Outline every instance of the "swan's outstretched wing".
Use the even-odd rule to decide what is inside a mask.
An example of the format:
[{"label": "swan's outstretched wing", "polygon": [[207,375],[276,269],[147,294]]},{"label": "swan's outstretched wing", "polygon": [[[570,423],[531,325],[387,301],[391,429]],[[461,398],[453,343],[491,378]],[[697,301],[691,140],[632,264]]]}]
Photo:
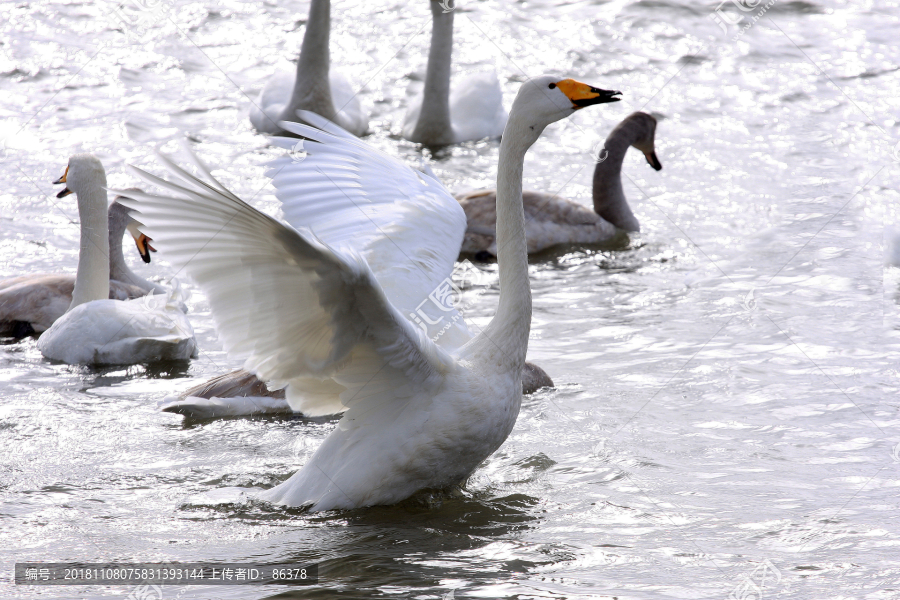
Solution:
[{"label": "swan's outstretched wing", "polygon": [[[326,399],[301,393],[311,378],[329,379],[358,372],[353,356],[377,357],[381,370],[394,374],[393,386],[422,392],[436,386],[453,364],[453,359],[393,307],[363,257],[349,248],[333,249],[309,232],[293,229],[249,206],[221,185],[198,160],[194,162],[205,174],[204,182],[161,156],[177,184],[136,169],[140,177],[169,191],[173,195],[130,194],[136,200],[122,202],[140,213],[137,218],[172,263],[192,277],[207,295],[220,337],[228,351],[247,358],[244,366],[275,387],[286,384],[288,399],[294,409],[309,414],[331,414],[344,408]],[[352,375],[344,388],[354,387]],[[344,398],[345,407],[356,403]]]},{"label": "swan's outstretched wing", "polygon": [[[298,116],[315,127],[294,123],[281,122],[282,127],[307,139],[272,138],[272,142],[293,152],[272,162],[268,173],[272,178],[287,221],[296,228],[305,227],[330,246],[336,248],[350,247],[359,252],[377,278],[391,304],[412,320],[423,323],[438,321],[426,331],[431,336],[444,329],[436,342],[446,348],[458,347],[470,338],[463,320],[451,305],[438,306],[428,298],[451,278],[466,227],[466,217],[458,203],[438,180],[378,151],[320,116],[306,111],[298,111]],[[419,313],[426,316],[417,321]]]}]

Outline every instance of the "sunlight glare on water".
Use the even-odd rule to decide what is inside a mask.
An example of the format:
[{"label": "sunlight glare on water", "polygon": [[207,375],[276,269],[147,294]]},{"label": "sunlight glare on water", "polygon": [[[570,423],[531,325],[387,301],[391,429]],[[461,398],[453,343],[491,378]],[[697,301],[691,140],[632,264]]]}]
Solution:
[{"label": "sunlight glare on water", "polygon": [[[656,173],[635,150],[625,158],[622,184],[643,231],[610,248],[558,249],[531,261],[534,312],[528,358],[550,373],[557,387],[524,398],[516,427],[504,445],[474,472],[462,497],[412,499],[396,506],[311,514],[262,504],[252,493],[283,481],[309,458],[337,419],[247,418],[194,423],[156,410],[156,400],[241,365],[223,353],[205,297],[188,281],[190,316],[202,353],[187,366],[86,369],[45,362],[33,340],[0,346],[0,530],[3,598],[126,598],[131,587],[15,587],[12,563],[28,561],[141,561],[320,562],[320,586],[295,592],[249,586],[167,589],[165,598],[408,598],[557,598],[733,598],[761,565],[771,565],[764,598],[900,598],[898,361],[900,266],[884,263],[899,239],[900,85],[897,2],[778,0],[743,34],[763,3],[744,2],[740,25],[716,22],[716,3],[620,0],[565,3],[539,2],[461,2],[455,15],[454,74],[494,67],[508,107],[524,77],[549,71],[623,92],[622,102],[591,108],[549,127],[525,159],[525,186],[589,203],[594,150],[617,121],[640,109],[659,119],[655,149],[665,169]],[[305,26],[308,2],[174,1],[153,4],[128,26],[117,20],[114,2],[7,3],[0,8],[0,104],[3,172],[0,190],[0,276],[76,270],[79,234],[74,195],[58,201],[54,185],[72,153],[90,151],[103,160],[111,188],[136,185],[125,164],[153,165],[152,148],[185,137],[227,187],[270,215],[279,211],[263,165],[281,153],[253,131],[247,117],[250,104],[276,67],[295,57]],[[481,140],[430,152],[399,138],[408,96],[422,85],[432,21],[424,1],[381,3],[335,0],[332,7],[331,63],[353,82],[371,113],[369,144],[414,165],[424,156],[451,192],[494,186],[499,143]],[[496,264],[484,264],[491,286],[465,314],[478,327],[490,322],[498,297]],[[150,265],[127,259],[143,276],[170,277],[174,271],[161,251]],[[721,10],[732,21],[740,12],[730,2]]]}]

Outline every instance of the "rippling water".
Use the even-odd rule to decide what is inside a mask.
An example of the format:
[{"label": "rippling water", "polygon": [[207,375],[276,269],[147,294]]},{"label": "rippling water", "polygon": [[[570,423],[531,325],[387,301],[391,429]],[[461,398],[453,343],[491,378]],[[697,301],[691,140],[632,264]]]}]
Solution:
[{"label": "rippling water", "polygon": [[[552,71],[625,92],[622,103],[589,109],[550,127],[526,160],[526,186],[588,201],[593,149],[617,121],[636,109],[658,116],[657,151],[665,169],[655,173],[634,152],[625,159],[625,191],[644,229],[623,247],[559,252],[533,260],[534,322],[529,357],[550,372],[558,387],[526,398],[516,427],[507,442],[473,474],[464,498],[416,498],[398,506],[309,515],[257,503],[245,492],[275,485],[301,466],[334,424],[326,419],[258,418],[192,423],[156,411],[155,400],[238,365],[221,351],[204,297],[196,291],[188,303],[203,355],[188,366],[95,370],[48,364],[31,341],[0,347],[0,533],[3,597],[125,597],[126,587],[28,588],[11,584],[16,561],[319,561],[321,584],[315,589],[283,592],[255,587],[166,588],[166,598],[360,597],[459,598],[743,598],[766,566],[765,598],[900,598],[900,426],[898,392],[900,268],[883,265],[899,221],[900,112],[897,2],[776,1],[763,18],[724,3],[720,11],[737,26],[712,19],[717,5],[677,0],[602,2],[461,2],[456,15],[454,71],[495,66],[509,104],[524,75]],[[77,212],[72,198],[57,201],[52,184],[74,152],[91,150],[104,161],[112,187],[134,185],[123,165],[148,163],[151,146],[187,135],[233,190],[268,212],[278,210],[262,166],[275,153],[248,127],[248,105],[278,63],[294,55],[304,30],[307,2],[144,3],[119,5],[132,24],[117,23],[112,3],[5,3],[0,6],[0,110],[4,140],[0,195],[0,276],[76,269],[78,239]],[[422,154],[399,137],[407,89],[424,71],[431,20],[425,2],[375,3],[334,0],[331,62],[355,83],[372,112],[370,143],[413,162]],[[452,191],[489,186],[495,174],[498,143],[479,141],[426,156]],[[475,324],[488,321],[496,303],[496,285],[467,314]],[[160,277],[172,275],[163,255],[134,269]]]}]

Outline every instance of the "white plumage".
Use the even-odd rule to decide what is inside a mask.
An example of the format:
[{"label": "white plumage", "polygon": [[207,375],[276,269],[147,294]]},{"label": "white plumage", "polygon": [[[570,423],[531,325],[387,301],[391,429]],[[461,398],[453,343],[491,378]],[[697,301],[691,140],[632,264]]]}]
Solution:
[{"label": "white plumage", "polygon": [[78,305],[60,318],[38,339],[38,347],[46,358],[72,364],[113,365],[129,365],[171,360],[185,360],[197,356],[197,347],[190,324],[174,297],[159,294],[126,301],[103,299]]},{"label": "white plumage", "polygon": [[[251,107],[249,117],[252,125],[259,132],[273,134],[283,133],[283,129],[276,124],[284,118],[295,87],[296,77],[296,66],[280,66],[269,79]],[[347,78],[335,70],[329,70],[328,77],[333,107],[333,121],[355,135],[361,136],[368,132],[368,114],[363,108],[358,95],[354,91],[351,84]]]},{"label": "white plumage", "polygon": [[884,230],[884,248],[885,264],[900,267],[900,226],[886,226]]},{"label": "white plumage", "polygon": [[[53,323],[67,311],[72,301],[75,279],[74,274],[28,274],[0,280],[0,336],[22,337],[47,330]],[[123,206],[114,201],[108,208],[109,248],[109,299],[121,300],[138,298],[163,288],[136,275],[126,264],[122,249],[122,238],[126,230],[131,231],[134,223]],[[139,247],[146,243],[135,238]],[[145,260],[149,262],[149,250]]]},{"label": "white plumage", "polygon": [[[409,321],[436,290],[446,285],[453,267],[453,248],[458,248],[466,225],[462,209],[439,182],[380,153],[316,115],[301,112],[300,117],[322,129],[282,122],[281,126],[305,138],[306,159],[298,163],[286,157],[274,161],[271,172],[289,227],[251,207],[229,192],[195,159],[202,181],[161,156],[176,181],[170,182],[137,169],[140,175],[173,195],[133,194],[145,230],[175,264],[186,271],[206,293],[227,351],[245,357],[245,367],[276,387],[287,383],[286,394],[292,408],[309,415],[347,412],[303,469],[262,496],[273,502],[322,510],[394,503],[423,488],[440,488],[460,483],[505,440],[515,422],[521,399],[521,377],[530,325],[531,303],[521,201],[521,170],[525,152],[546,126],[584,105],[615,100],[611,95],[576,82],[545,76],[527,82],[518,96],[519,112],[505,132],[498,178],[498,235],[507,241],[499,256],[501,294],[497,317],[474,338],[458,318],[442,337]],[[432,303],[429,321],[440,330],[456,313],[452,306]],[[406,211],[417,212],[414,222],[428,222],[428,228],[413,230],[402,225]],[[290,148],[295,140],[275,140]]]},{"label": "white plumage", "polygon": [[197,355],[197,348],[192,329],[173,294],[167,298],[164,293],[125,301],[107,299],[109,284],[109,254],[106,181],[105,172],[99,160],[90,154],[72,155],[65,175],[56,183],[66,183],[67,187],[58,197],[74,192],[77,196],[81,226],[81,243],[78,268],[71,303],[66,313],[56,320],[39,338],[37,346],[46,358],[73,364],[133,364],[167,360],[187,359]]}]

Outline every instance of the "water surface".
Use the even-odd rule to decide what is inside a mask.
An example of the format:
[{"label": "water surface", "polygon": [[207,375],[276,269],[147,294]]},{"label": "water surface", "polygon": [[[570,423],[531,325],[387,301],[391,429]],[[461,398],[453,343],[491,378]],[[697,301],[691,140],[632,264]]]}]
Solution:
[{"label": "water surface", "polygon": [[[298,592],[254,587],[166,588],[165,598],[440,598],[452,591],[459,598],[739,598],[767,567],[764,598],[900,598],[898,359],[900,268],[884,265],[883,224],[898,226],[900,88],[897,2],[778,1],[745,32],[765,3],[745,13],[729,2],[720,9],[737,26],[716,24],[712,2],[614,0],[609,2],[462,2],[455,15],[454,73],[494,67],[509,104],[525,75],[551,71],[624,92],[622,102],[586,110],[549,128],[525,161],[525,186],[589,202],[593,149],[619,119],[638,109],[658,116],[657,152],[665,168],[657,174],[634,152],[624,162],[624,188],[643,229],[617,248],[566,249],[537,258],[531,268],[535,312],[529,358],[550,372],[558,387],[527,398],[509,440],[473,474],[463,497],[417,498],[397,506],[310,515],[257,503],[250,492],[282,482],[307,459],[335,423],[329,419],[257,418],[191,423],[155,409],[157,399],[240,365],[222,352],[205,298],[191,286],[190,315],[203,351],[191,364],[94,370],[47,363],[31,341],[0,347],[0,536],[4,598],[126,597],[129,587],[25,588],[11,584],[12,563],[19,561],[319,561],[321,586]],[[229,188],[270,214],[278,211],[263,166],[276,153],[248,125],[249,104],[276,66],[296,53],[304,28],[308,2],[178,2],[121,6],[131,25],[117,21],[112,4],[87,2],[0,5],[0,111],[5,142],[0,185],[0,276],[76,269],[79,226],[73,197],[57,201],[53,185],[73,152],[92,151],[104,161],[111,186],[136,185],[123,166],[150,163],[152,146],[186,136]],[[495,177],[498,143],[475,141],[432,154],[399,138],[408,87],[422,78],[431,22],[425,2],[373,3],[337,0],[333,4],[332,63],[354,82],[372,113],[370,144],[415,164],[423,155],[453,192],[489,186]],[[497,304],[496,283],[466,314],[473,324],[486,324]],[[166,279],[174,273],[161,252],[150,267],[129,256],[140,273]]]}]

